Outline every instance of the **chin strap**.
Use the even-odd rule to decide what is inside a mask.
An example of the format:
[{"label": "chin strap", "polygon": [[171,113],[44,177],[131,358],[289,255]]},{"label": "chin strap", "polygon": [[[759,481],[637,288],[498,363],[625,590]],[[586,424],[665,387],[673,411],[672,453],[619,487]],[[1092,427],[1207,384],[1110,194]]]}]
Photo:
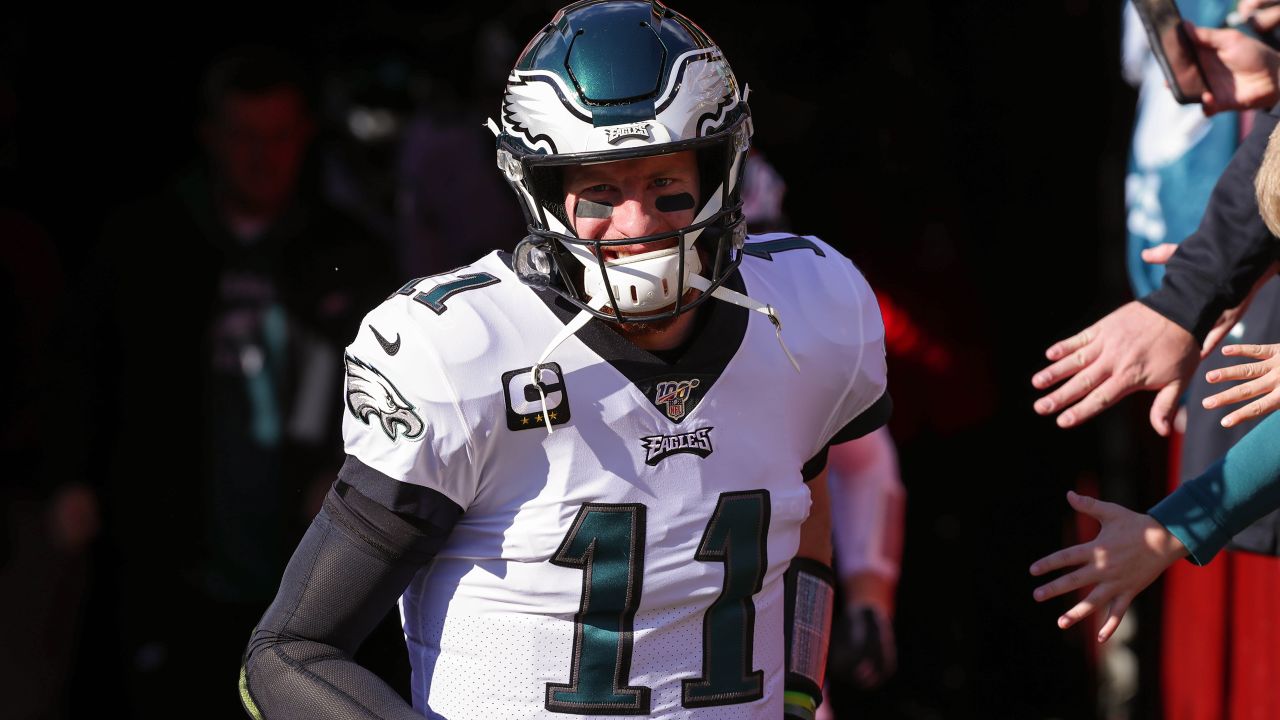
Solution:
[{"label": "chin strap", "polygon": [[[587,324],[594,317],[590,311],[583,310],[564,326],[549,343],[537,361],[530,369],[534,386],[538,391],[542,407],[542,415],[549,434],[553,433],[546,396],[541,381],[542,366],[561,344]],[[782,324],[775,308],[730,289],[720,286],[710,293],[712,297],[764,314],[774,326],[780,347],[795,370],[801,372],[797,362],[786,346],[781,336]],[[700,275],[689,274],[689,286],[705,293],[711,286],[710,282]],[[601,311],[608,303],[607,296],[587,303],[596,311]]]},{"label": "chin strap", "polygon": [[[769,305],[757,301],[745,295],[721,286],[710,293],[712,297],[761,313],[768,317],[775,329],[780,346],[790,363],[796,371],[801,372],[797,362],[786,346],[781,336],[782,324],[776,309]],[[709,281],[699,275],[690,275],[689,280],[690,286],[704,292],[711,286]]]},{"label": "chin strap", "polygon": [[[544,364],[555,349],[589,322],[593,316],[591,312],[583,310],[565,325],[550,342],[537,361],[530,370],[534,385],[540,396],[542,408],[542,415],[549,434],[553,433],[546,396],[541,381],[541,371]],[[606,297],[599,301],[588,303],[594,310],[601,311],[608,301]]]}]

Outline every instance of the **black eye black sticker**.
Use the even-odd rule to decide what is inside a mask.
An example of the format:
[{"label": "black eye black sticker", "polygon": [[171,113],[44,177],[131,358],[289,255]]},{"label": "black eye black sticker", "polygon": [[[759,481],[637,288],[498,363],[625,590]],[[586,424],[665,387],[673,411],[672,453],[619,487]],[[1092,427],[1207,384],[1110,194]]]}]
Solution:
[{"label": "black eye black sticker", "polygon": [[606,204],[597,202],[582,198],[579,198],[576,203],[575,210],[575,216],[579,218],[596,219],[605,219],[611,217],[613,210],[613,206]]},{"label": "black eye black sticker", "polygon": [[658,197],[655,201],[655,207],[662,212],[675,212],[693,209],[696,205],[692,194],[686,192],[667,196]]}]

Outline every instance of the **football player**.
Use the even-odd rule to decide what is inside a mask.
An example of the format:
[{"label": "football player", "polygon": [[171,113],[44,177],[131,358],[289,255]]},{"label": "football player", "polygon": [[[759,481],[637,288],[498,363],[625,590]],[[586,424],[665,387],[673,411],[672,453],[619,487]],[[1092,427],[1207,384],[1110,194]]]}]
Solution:
[{"label": "football player", "polygon": [[[881,319],[871,288],[848,260],[817,238],[777,234],[746,239],[738,187],[753,128],[745,96],[718,47],[695,23],[654,0],[585,0],[562,9],[522,52],[508,80],[497,135],[497,164],[521,202],[531,231],[510,254],[497,252],[448,274],[410,281],[369,314],[346,354],[345,464],[250,641],[241,675],[241,697],[251,715],[268,718],[552,718],[596,715],[665,718],[811,718],[820,699],[833,595],[825,473],[826,448],[882,427],[889,413]],[[413,669],[413,709],[350,658],[365,633],[398,598]]]}]

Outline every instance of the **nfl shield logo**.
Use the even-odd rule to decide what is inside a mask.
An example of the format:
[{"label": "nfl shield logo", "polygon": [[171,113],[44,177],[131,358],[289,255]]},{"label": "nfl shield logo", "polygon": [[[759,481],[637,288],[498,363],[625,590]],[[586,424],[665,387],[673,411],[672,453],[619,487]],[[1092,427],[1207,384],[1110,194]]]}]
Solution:
[{"label": "nfl shield logo", "polygon": [[655,404],[665,407],[665,412],[670,419],[678,422],[685,414],[685,403],[690,395],[690,391],[700,385],[700,380],[696,379],[677,381],[665,381],[657,383],[655,394]]}]

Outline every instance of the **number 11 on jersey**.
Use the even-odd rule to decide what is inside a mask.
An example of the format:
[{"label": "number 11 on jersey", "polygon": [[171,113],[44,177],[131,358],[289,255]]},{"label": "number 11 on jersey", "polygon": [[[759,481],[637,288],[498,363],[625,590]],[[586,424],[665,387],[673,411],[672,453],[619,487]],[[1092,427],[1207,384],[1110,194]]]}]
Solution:
[{"label": "number 11 on jersey", "polygon": [[[633,640],[633,620],[641,599],[646,509],[643,504],[583,504],[551,563],[584,571],[581,606],[575,617],[575,633],[569,683],[547,683],[545,707],[552,712],[587,714],[649,715],[651,688],[629,685]],[[723,590],[703,615],[702,676],[682,680],[682,703],[686,708],[751,702],[763,696],[763,671],[752,669],[755,611],[752,597],[761,590],[767,562],[766,548],[769,522],[769,496],[766,490],[721,493],[693,559],[724,564]]]}]

